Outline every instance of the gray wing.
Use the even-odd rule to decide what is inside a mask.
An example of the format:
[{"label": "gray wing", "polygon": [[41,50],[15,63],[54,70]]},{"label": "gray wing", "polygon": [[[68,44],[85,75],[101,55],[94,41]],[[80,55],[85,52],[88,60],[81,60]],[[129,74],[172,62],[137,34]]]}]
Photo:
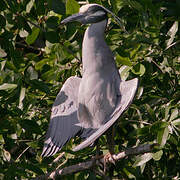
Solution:
[{"label": "gray wing", "polygon": [[119,86],[120,92],[121,96],[120,94],[118,101],[117,99],[117,105],[115,109],[111,115],[106,121],[106,122],[108,122],[103,125],[94,133],[88,138],[79,145],[74,148],[73,151],[77,151],[82,149],[90,145],[91,144],[98,138],[108,129],[112,126],[119,117],[129,106],[132,102],[136,92],[138,85],[138,79],[137,78],[127,81],[121,81]]},{"label": "gray wing", "polygon": [[79,86],[81,79],[82,78],[74,77],[70,77],[64,84],[57,96],[52,108],[51,118],[49,127],[47,132],[43,150],[42,155],[43,156],[51,156],[53,155],[63,147],[65,143],[75,136],[80,132],[82,128],[78,126],[75,125],[79,123],[77,116],[77,102]]}]

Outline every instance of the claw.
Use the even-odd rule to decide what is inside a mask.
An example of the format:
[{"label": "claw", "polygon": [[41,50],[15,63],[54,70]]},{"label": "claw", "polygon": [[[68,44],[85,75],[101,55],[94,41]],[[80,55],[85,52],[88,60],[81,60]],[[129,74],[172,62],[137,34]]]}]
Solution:
[{"label": "claw", "polygon": [[104,156],[104,172],[106,172],[108,162],[109,163],[111,163],[115,165],[115,159],[113,158],[113,154],[111,154],[110,152],[108,153]]}]

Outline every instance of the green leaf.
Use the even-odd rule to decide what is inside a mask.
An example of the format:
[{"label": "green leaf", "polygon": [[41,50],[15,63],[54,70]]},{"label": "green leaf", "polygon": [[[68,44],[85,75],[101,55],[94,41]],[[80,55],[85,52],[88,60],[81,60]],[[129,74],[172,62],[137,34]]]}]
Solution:
[{"label": "green leaf", "polygon": [[44,59],[43,59],[35,64],[35,69],[37,70],[41,70],[44,65],[47,64],[49,64],[47,63],[51,61],[51,59],[46,58]]},{"label": "green leaf", "polygon": [[20,95],[19,100],[19,108],[22,109],[23,109],[23,101],[25,97],[25,94],[26,88],[21,87]]},{"label": "green leaf", "polygon": [[38,79],[38,74],[34,68],[35,67],[29,66],[27,70],[28,76],[30,80],[37,79]]},{"label": "green leaf", "polygon": [[144,65],[140,63],[139,63],[134,66],[133,67],[132,69],[131,69],[134,74],[138,75],[143,76],[146,70]]},{"label": "green leaf", "polygon": [[156,115],[155,117],[154,111],[150,106],[149,104],[145,104],[147,111],[149,114],[152,120],[155,121],[156,119]]},{"label": "green leaf", "polygon": [[159,161],[161,158],[163,154],[163,151],[161,150],[155,153],[153,153],[153,158],[155,161]]},{"label": "green leaf", "polygon": [[11,159],[11,154],[7,151],[4,149],[3,150],[3,157],[4,161],[8,161],[8,163]]},{"label": "green leaf", "polygon": [[133,165],[134,167],[143,165],[144,164],[153,158],[153,154],[151,153],[146,153],[142,155],[137,157],[137,158],[134,164]]},{"label": "green leaf", "polygon": [[65,4],[60,0],[48,0],[48,4],[49,8],[53,10],[54,12],[62,15],[65,14]]},{"label": "green leaf", "polygon": [[74,14],[79,12],[79,8],[80,8],[79,4],[74,0],[67,0],[66,3],[66,14],[70,15],[68,14]]},{"label": "green leaf", "polygon": [[30,81],[30,82],[32,86],[34,89],[38,89],[43,92],[48,93],[50,92],[48,85],[46,84],[42,81],[35,79],[33,80]]},{"label": "green leaf", "polygon": [[171,37],[166,41],[167,47],[167,48],[171,45],[174,40],[176,34],[178,30],[178,21],[175,21],[172,26],[169,30],[167,34],[167,35]]},{"label": "green leaf", "polygon": [[0,86],[0,90],[6,90],[15,89],[17,86],[17,84],[13,84],[5,83],[1,85]]},{"label": "green leaf", "polygon": [[131,7],[136,9],[141,12],[142,11],[144,10],[141,4],[136,1],[132,0],[127,0],[123,1],[126,6],[126,4],[130,6],[131,6]]},{"label": "green leaf", "polygon": [[4,0],[0,0],[0,11],[2,11],[6,9],[7,7],[6,2],[5,4]]},{"label": "green leaf", "polygon": [[166,128],[169,124],[169,123],[161,121],[153,123],[153,126],[152,124],[150,131],[151,129],[151,132],[155,133],[159,132],[160,129],[162,129]]},{"label": "green leaf", "polygon": [[46,22],[48,28],[54,29],[58,28],[59,24],[58,23],[59,18],[55,16],[52,16],[48,18]]},{"label": "green leaf", "polygon": [[179,116],[179,111],[176,107],[176,109],[173,109],[170,117],[170,121],[174,120],[175,119]]},{"label": "green leaf", "polygon": [[121,76],[122,81],[123,80],[126,80],[128,78],[130,69],[131,69],[131,67],[123,65],[123,66],[120,67],[119,72]]},{"label": "green leaf", "polygon": [[53,31],[48,31],[50,32],[46,32],[45,34],[47,41],[49,41],[51,43],[58,43],[60,39],[59,34],[57,32]]},{"label": "green leaf", "polygon": [[178,119],[173,121],[172,120],[172,124],[176,126],[179,125],[180,125],[180,119]]},{"label": "green leaf", "polygon": [[5,17],[0,14],[0,28],[1,28],[5,27],[6,23],[6,19],[4,18]]},{"label": "green leaf", "polygon": [[30,142],[26,143],[27,145],[35,149],[39,148],[38,147],[38,142],[36,141],[32,141],[34,142]]},{"label": "green leaf", "polygon": [[7,55],[7,54],[4,50],[0,48],[0,58],[6,57]]},{"label": "green leaf", "polygon": [[26,6],[26,12],[29,13],[30,13],[31,10],[34,4],[35,0],[30,0]]},{"label": "green leaf", "polygon": [[0,143],[3,144],[5,143],[4,140],[3,136],[4,135],[0,134]]},{"label": "green leaf", "polygon": [[25,129],[27,133],[28,133],[28,132],[32,134],[32,133],[41,134],[41,130],[39,126],[35,121],[31,120],[22,120],[20,121],[19,122],[19,123],[23,129]]},{"label": "green leaf", "polygon": [[120,64],[130,66],[132,66],[132,63],[128,57],[123,57],[119,55],[116,56],[116,61]]},{"label": "green leaf", "polygon": [[159,130],[157,135],[157,139],[158,145],[159,143],[162,148],[166,143],[167,139],[168,139],[169,131],[168,127],[160,129]]},{"label": "green leaf", "polygon": [[32,44],[35,42],[39,34],[40,30],[39,28],[33,27],[32,29],[32,33],[27,36],[26,39],[27,44],[31,45]]}]

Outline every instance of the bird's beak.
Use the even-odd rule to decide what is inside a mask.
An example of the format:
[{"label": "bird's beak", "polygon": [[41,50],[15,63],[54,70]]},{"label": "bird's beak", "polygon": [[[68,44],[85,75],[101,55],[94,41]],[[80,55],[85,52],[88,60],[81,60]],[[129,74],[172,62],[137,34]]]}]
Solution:
[{"label": "bird's beak", "polygon": [[78,14],[73,14],[73,15],[66,18],[60,23],[62,24],[66,24],[67,23],[76,21],[81,22],[82,19],[84,19],[84,14],[80,13],[76,13]]}]

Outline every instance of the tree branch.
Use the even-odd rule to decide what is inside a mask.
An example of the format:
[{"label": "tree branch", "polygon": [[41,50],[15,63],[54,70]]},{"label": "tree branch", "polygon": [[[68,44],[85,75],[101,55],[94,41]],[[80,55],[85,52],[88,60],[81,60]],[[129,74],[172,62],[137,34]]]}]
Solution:
[{"label": "tree branch", "polygon": [[[74,173],[85,170],[89,169],[97,165],[99,165],[100,161],[102,164],[104,161],[104,156],[102,156],[99,161],[94,159],[84,162],[80,163],[67,167],[66,167],[62,169],[57,169],[54,171],[38,177],[34,179],[37,180],[53,179],[56,177],[61,175],[65,175]],[[142,154],[149,152],[151,152],[155,146],[159,145],[155,143],[153,144],[149,144],[141,145],[137,147],[133,148],[130,148],[124,151],[117,154],[112,155],[112,157],[109,157],[108,162],[117,161],[131,155],[135,155]]]}]

